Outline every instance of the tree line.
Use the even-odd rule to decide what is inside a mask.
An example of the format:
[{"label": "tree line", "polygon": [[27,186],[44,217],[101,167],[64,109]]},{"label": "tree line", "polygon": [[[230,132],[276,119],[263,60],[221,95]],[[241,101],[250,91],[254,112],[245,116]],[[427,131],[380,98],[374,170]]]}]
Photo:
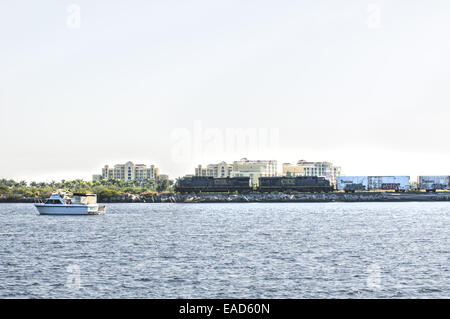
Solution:
[{"label": "tree line", "polygon": [[129,194],[138,195],[152,193],[173,192],[173,181],[165,179],[161,179],[140,181],[126,181],[118,179],[107,179],[99,181],[85,181],[80,179],[72,180],[63,180],[59,182],[53,181],[48,183],[42,182],[36,182],[16,181],[9,179],[0,179],[0,196],[4,196],[12,198],[29,197],[48,197],[54,192],[60,190],[73,193],[94,193],[101,197],[112,197],[124,194]]}]

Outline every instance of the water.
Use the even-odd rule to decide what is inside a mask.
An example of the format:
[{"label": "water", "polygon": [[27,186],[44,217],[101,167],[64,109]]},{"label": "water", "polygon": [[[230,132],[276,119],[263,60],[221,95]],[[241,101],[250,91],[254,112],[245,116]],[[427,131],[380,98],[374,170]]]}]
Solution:
[{"label": "water", "polygon": [[109,204],[106,216],[37,216],[33,204],[0,204],[0,298],[275,298],[450,298],[450,202],[430,203],[324,203],[188,204]]}]

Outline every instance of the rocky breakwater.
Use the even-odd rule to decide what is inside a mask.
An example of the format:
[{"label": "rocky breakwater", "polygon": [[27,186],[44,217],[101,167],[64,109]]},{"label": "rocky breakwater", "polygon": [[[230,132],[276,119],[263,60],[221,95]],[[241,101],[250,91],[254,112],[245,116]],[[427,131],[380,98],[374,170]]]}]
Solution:
[{"label": "rocky breakwater", "polygon": [[[419,202],[430,201],[450,201],[450,192],[424,193],[417,193],[409,192],[405,193],[379,192],[365,192],[349,194],[343,193],[263,193],[254,192],[246,194],[211,194],[207,193],[187,194],[166,193],[158,194],[143,194],[141,195],[127,194],[111,197],[98,197],[98,203],[234,203],[257,202],[361,202],[411,202],[415,201]],[[0,196],[0,202],[7,203],[33,203],[35,198],[12,196]]]},{"label": "rocky breakwater", "polygon": [[384,202],[429,201],[450,201],[450,192],[429,194],[425,193],[380,193],[382,192],[372,193],[367,192],[365,193],[354,193],[350,194],[342,193],[295,193],[290,194],[286,193],[255,193],[231,195],[225,194],[201,194],[179,195],[176,198],[176,202],[193,203],[212,203],[219,202],[223,203],[230,202],[314,202]]},{"label": "rocky breakwater", "polygon": [[149,195],[147,194],[143,195],[125,194],[117,196],[111,197],[99,197],[97,201],[104,203],[173,203],[181,201],[178,194],[174,194],[168,193],[170,194],[157,194]]},{"label": "rocky breakwater", "polygon": [[129,203],[137,202],[152,203],[231,203],[235,202],[239,203],[252,202],[390,202],[413,201],[450,201],[450,192],[434,193],[415,193],[365,192],[348,194],[344,193],[261,193],[256,192],[245,194],[210,194],[206,193],[188,194],[164,194],[148,195],[144,196],[127,194],[111,198],[104,198],[100,200],[103,202],[108,202],[112,203],[116,202]]},{"label": "rocky breakwater", "polygon": [[0,203],[33,203],[37,200],[36,199],[35,197],[28,197],[17,195],[0,195]]}]

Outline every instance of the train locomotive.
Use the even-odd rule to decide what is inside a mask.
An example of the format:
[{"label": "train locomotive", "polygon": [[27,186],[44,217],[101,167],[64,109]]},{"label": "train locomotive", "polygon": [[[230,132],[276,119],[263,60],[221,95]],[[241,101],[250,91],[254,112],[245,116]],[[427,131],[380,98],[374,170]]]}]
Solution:
[{"label": "train locomotive", "polygon": [[259,186],[258,190],[262,192],[284,191],[311,192],[330,192],[334,190],[334,189],[330,183],[325,177],[309,176],[299,176],[295,177],[259,177]]},{"label": "train locomotive", "polygon": [[251,189],[250,184],[250,177],[234,177],[216,178],[209,176],[188,176],[182,178],[178,180],[175,186],[175,192],[186,193],[213,192],[242,192],[240,193],[250,192]]}]

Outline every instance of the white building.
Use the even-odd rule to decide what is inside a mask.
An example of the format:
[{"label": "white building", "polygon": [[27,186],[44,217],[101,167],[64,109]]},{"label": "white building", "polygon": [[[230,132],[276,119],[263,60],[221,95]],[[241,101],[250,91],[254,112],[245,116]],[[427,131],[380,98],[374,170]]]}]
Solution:
[{"label": "white building", "polygon": [[250,183],[256,187],[259,183],[259,177],[266,177],[277,176],[277,160],[249,160],[244,158],[240,160],[233,162],[232,168],[231,177],[250,177]]},{"label": "white building", "polygon": [[234,161],[233,164],[228,164],[224,161],[217,164],[210,164],[205,167],[199,166],[195,168],[195,176],[211,176],[215,178],[226,177],[250,177],[251,185],[258,185],[259,177],[273,176],[277,176],[277,161],[273,160],[249,160],[244,158],[238,161]]},{"label": "white building", "polygon": [[341,175],[341,169],[339,166],[335,166],[329,162],[309,162],[304,160],[300,160],[294,165],[290,163],[283,163],[282,167],[282,171],[283,176],[315,176],[324,177],[329,180],[331,184],[336,185],[337,177]]},{"label": "white building", "polygon": [[225,162],[221,162],[217,164],[210,164],[205,168],[200,165],[196,168],[195,169],[195,176],[211,176],[216,178],[223,177],[231,177],[232,165]]},{"label": "white building", "polygon": [[102,175],[93,175],[93,180],[110,179],[118,179],[130,181],[133,180],[141,181],[153,179],[157,179],[159,176],[159,169],[152,165],[149,167],[143,164],[135,164],[132,162],[126,162],[128,163],[114,165],[114,167],[109,167],[107,164],[102,170]]}]

